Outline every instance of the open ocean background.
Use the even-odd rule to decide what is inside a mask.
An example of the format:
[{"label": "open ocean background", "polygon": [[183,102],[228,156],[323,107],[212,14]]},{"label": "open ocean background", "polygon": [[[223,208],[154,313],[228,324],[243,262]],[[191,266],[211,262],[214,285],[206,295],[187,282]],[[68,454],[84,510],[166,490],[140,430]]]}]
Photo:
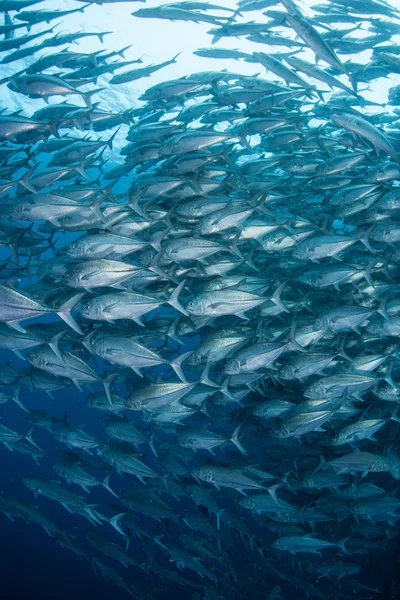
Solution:
[{"label": "open ocean background", "polygon": [[[181,52],[178,62],[138,81],[113,87],[107,84],[107,78],[100,77],[96,87],[105,87],[95,98],[102,109],[116,112],[139,106],[138,97],[149,87],[159,82],[210,69],[227,69],[249,76],[261,71],[261,66],[230,60],[211,61],[193,55],[193,50],[210,46],[209,24],[182,23],[153,19],[134,19],[129,13],[146,5],[132,2],[112,5],[90,6],[85,12],[71,15],[60,20],[54,32],[95,32],[112,31],[101,44],[97,38],[85,39],[69,46],[73,51],[92,52],[103,48],[109,51],[132,45],[125,55],[126,59],[142,58],[145,65],[162,62]],[[37,525],[29,525],[19,518],[12,522],[0,513],[0,600],[105,600],[128,597],[125,592],[95,573],[89,564],[62,548]],[[30,503],[38,504],[43,512],[63,529],[83,540],[86,533],[93,530],[92,525],[80,516],[69,514],[62,506],[43,497],[35,501],[32,492],[23,485],[22,478],[28,473],[36,473],[48,479],[59,479],[51,470],[58,450],[67,448],[54,439],[50,432],[38,427],[33,438],[50,457],[39,459],[40,467],[35,464],[30,456],[10,451],[0,443],[0,488],[5,497],[15,497]],[[105,433],[101,418],[103,413],[86,407],[84,400],[88,393],[69,389],[55,391],[53,400],[43,392],[31,391],[25,386],[20,398],[28,408],[45,409],[51,414],[61,418],[68,410],[68,422],[78,426],[85,423],[85,430],[99,440],[105,440]],[[0,89],[0,109],[11,111],[21,110],[28,116],[43,106],[43,102],[12,93],[4,84]],[[371,581],[374,581],[374,568],[382,581],[393,582],[393,577],[399,580],[397,558],[400,552],[399,542],[395,539],[390,543],[393,562],[381,561],[377,552],[375,564],[371,566]],[[20,408],[11,401],[0,406],[0,417],[7,426],[18,431],[27,431],[29,427]],[[387,90],[400,82],[400,74],[373,82],[364,97],[380,102],[387,100]],[[168,593],[159,597],[163,600],[189,600],[193,591],[168,582]],[[122,161],[117,151],[122,145],[128,126],[122,125],[113,151],[107,151],[108,169]],[[243,38],[224,38],[221,47],[253,52],[256,46]],[[73,0],[50,0],[35,6],[39,9],[71,9],[81,5]],[[26,369],[28,364],[9,352],[0,349],[0,364],[9,363],[17,369]],[[105,505],[115,500],[100,486],[91,492],[90,501]],[[136,568],[130,576],[129,570],[117,565],[116,569],[132,583],[139,582],[145,585],[147,579]],[[237,570],[245,571],[248,559],[245,546],[239,543],[235,553]],[[27,60],[0,66],[0,79],[25,67]],[[132,540],[129,552],[131,557],[141,563],[145,560],[143,552]],[[107,538],[123,547],[122,538],[113,528],[107,527]],[[288,600],[296,600],[290,584],[280,592]],[[126,189],[130,178],[123,178],[113,192]],[[155,521],[141,516],[141,521],[154,529]],[[9,257],[9,249],[0,248],[0,260]],[[249,527],[256,531],[256,521],[248,514]],[[232,7],[230,0],[217,0],[221,6]],[[34,25],[35,32],[49,28],[46,24]],[[164,523],[159,527],[167,527],[171,534],[176,524]],[[371,55],[368,51],[356,57],[359,62]],[[147,0],[146,7],[157,6],[159,1]],[[168,558],[163,554],[159,563],[168,566]],[[93,391],[102,391],[102,384],[94,384]],[[195,575],[186,569],[183,574],[189,578]],[[80,494],[81,490],[72,484],[70,489]],[[389,3],[400,9],[400,0]],[[106,140],[112,131],[99,134]],[[37,321],[46,322],[52,318],[42,317]],[[302,2],[302,10],[307,10],[308,3]],[[74,99],[74,103],[84,105],[80,99]],[[150,452],[147,457],[150,463],[153,459]],[[325,580],[327,588],[331,586],[330,580]],[[101,464],[94,453],[93,460]],[[264,78],[270,78],[262,69]],[[351,597],[363,600],[361,595]],[[61,484],[68,487],[64,479]],[[135,412],[130,415],[134,421]],[[381,599],[386,598],[384,590]]]}]

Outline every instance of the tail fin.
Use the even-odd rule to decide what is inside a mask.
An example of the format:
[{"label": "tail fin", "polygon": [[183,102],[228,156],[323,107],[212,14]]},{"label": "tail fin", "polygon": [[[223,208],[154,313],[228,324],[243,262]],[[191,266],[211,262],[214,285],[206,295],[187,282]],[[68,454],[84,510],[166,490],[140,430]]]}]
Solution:
[{"label": "tail fin", "polygon": [[187,311],[186,310],[181,304],[178,299],[181,292],[184,288],[187,280],[183,280],[178,286],[172,293],[169,298],[167,302],[178,311],[185,315],[185,316],[189,316]]},{"label": "tail fin", "polygon": [[114,132],[106,143],[109,148],[112,149],[113,147],[113,142],[118,133],[119,133],[120,128],[119,126],[115,132]]},{"label": "tail fin", "polygon": [[60,309],[56,311],[59,316],[75,331],[83,336],[83,333],[79,325],[75,320],[71,314],[71,311],[75,306],[82,298],[86,294],[80,293],[75,295],[63,304]]},{"label": "tail fin", "polygon": [[400,423],[400,418],[399,418],[397,413],[399,408],[397,405],[390,419]]},{"label": "tail fin", "polygon": [[346,542],[350,539],[352,538],[350,537],[348,537],[342,540],[342,541],[338,543],[338,545],[342,551],[343,552],[347,554],[348,554],[348,552],[345,546]]},{"label": "tail fin", "polygon": [[245,261],[245,259],[243,255],[240,251],[237,245],[237,243],[239,239],[241,234],[241,230],[239,229],[233,240],[231,245],[231,249],[232,253],[242,260]]},{"label": "tail fin", "polygon": [[96,34],[102,44],[104,41],[104,36],[107,35],[111,34],[113,32],[101,32]]},{"label": "tail fin", "polygon": [[276,504],[280,506],[280,502],[276,494],[277,489],[281,488],[283,485],[283,483],[279,483],[272,486],[267,487],[266,490],[269,492]]},{"label": "tail fin", "polygon": [[90,109],[92,108],[92,104],[91,97],[95,94],[103,90],[105,88],[96,88],[95,90],[91,90],[87,92],[81,94],[84,101],[88,108]]},{"label": "tail fin", "polygon": [[30,177],[38,167],[38,163],[37,163],[32,167],[19,179],[19,183],[29,191],[33,193],[37,193],[37,189],[35,187],[30,181]]},{"label": "tail fin", "polygon": [[90,208],[92,209],[94,213],[101,223],[104,223],[104,216],[101,211],[100,208],[101,205],[104,201],[104,197],[102,196],[98,198],[97,198],[90,204]]},{"label": "tail fin", "polygon": [[113,405],[111,393],[111,384],[117,376],[117,374],[116,373],[112,373],[104,379],[103,383],[108,400],[111,406]]},{"label": "tail fin", "polygon": [[46,126],[48,128],[52,135],[53,135],[57,138],[60,138],[60,134],[59,134],[57,126],[59,122],[59,118],[56,118],[45,124],[43,125]]},{"label": "tail fin", "polygon": [[378,261],[379,260],[375,259],[371,261],[370,261],[366,267],[361,271],[364,277],[370,286],[373,288],[375,287],[371,276],[372,269],[374,268]]},{"label": "tail fin", "polygon": [[281,294],[285,288],[287,284],[287,280],[285,282],[281,284],[273,294],[271,297],[271,301],[275,303],[278,308],[283,312],[291,313],[290,312],[290,311],[286,306],[281,299]]},{"label": "tail fin", "polygon": [[359,241],[364,244],[364,245],[368,250],[374,254],[376,253],[373,249],[369,241],[369,236],[373,230],[375,226],[375,223],[363,233],[361,235],[359,238]]},{"label": "tail fin", "polygon": [[188,352],[183,354],[170,362],[171,366],[180,380],[185,383],[187,382],[181,366],[186,359],[192,354],[192,350]]},{"label": "tail fin", "polygon": [[149,441],[149,445],[155,457],[158,457],[158,455],[154,445],[155,435],[156,431],[154,429],[150,436]]},{"label": "tail fin", "polygon": [[38,449],[41,450],[39,446],[37,445],[32,436],[36,428],[37,427],[33,426],[24,437],[24,438],[32,444]]},{"label": "tail fin", "polygon": [[308,351],[296,341],[295,336],[297,322],[295,318],[293,321],[290,332],[289,341],[287,345],[292,350],[296,350],[303,353]]},{"label": "tail fin", "polygon": [[20,391],[22,387],[23,384],[20,382],[12,397],[12,400],[26,412],[28,413],[31,412],[27,409],[25,407],[22,403],[19,398]]},{"label": "tail fin", "polygon": [[345,346],[346,336],[344,336],[341,340],[339,345],[338,346],[338,355],[347,360],[350,362],[353,362],[353,360],[345,351]]},{"label": "tail fin", "polygon": [[246,449],[243,447],[239,440],[239,433],[241,429],[242,425],[241,423],[235,430],[232,435],[231,440],[242,454],[246,455],[247,453]]},{"label": "tail fin", "polygon": [[225,380],[223,384],[220,388],[220,392],[230,399],[230,400],[234,401],[236,400],[235,397],[230,391],[228,387],[230,380],[230,376],[228,376]]},{"label": "tail fin", "polygon": [[67,332],[67,330],[63,330],[57,334],[53,336],[53,337],[49,343],[50,347],[60,360],[63,360],[62,357],[61,353],[58,346],[58,343]]},{"label": "tail fin", "polygon": [[222,515],[225,510],[226,509],[221,509],[216,512],[217,520],[217,529],[220,530],[220,520]]},{"label": "tail fin", "polygon": [[118,496],[111,488],[109,484],[111,478],[111,474],[110,474],[106,476],[102,483],[103,486],[113,495],[118,498]]},{"label": "tail fin", "polygon": [[380,303],[377,309],[377,312],[386,320],[390,322],[392,321],[392,320],[387,312],[386,305],[388,297],[389,296],[391,292],[385,294]]}]

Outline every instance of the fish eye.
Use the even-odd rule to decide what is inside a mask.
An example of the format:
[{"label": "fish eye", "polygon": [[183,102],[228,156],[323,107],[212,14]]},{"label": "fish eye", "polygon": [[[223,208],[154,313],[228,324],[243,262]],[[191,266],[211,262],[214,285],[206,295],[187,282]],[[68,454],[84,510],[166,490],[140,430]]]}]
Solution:
[{"label": "fish eye", "polygon": [[275,434],[279,434],[279,429],[275,429],[274,432]]},{"label": "fish eye", "polygon": [[282,374],[284,374],[285,371],[282,367],[282,370],[281,368],[279,372]]},{"label": "fish eye", "polygon": [[75,244],[70,244],[69,248],[72,250],[72,248],[73,250],[75,246],[73,245]]},{"label": "fish eye", "polygon": [[386,468],[390,467],[389,466],[389,463],[385,463],[384,466]]},{"label": "fish eye", "polygon": [[96,346],[97,344],[97,342],[96,341],[92,341],[92,346]]},{"label": "fish eye", "polygon": [[200,223],[198,223],[200,222],[196,223],[195,228],[198,229],[200,228]]},{"label": "fish eye", "polygon": [[63,277],[66,279],[70,278],[69,277],[69,274],[68,273],[64,273]]},{"label": "fish eye", "polygon": [[192,301],[191,300],[188,304],[189,308],[190,307],[194,306],[194,302]]},{"label": "fish eye", "polygon": [[336,442],[337,440],[336,436],[335,438],[334,436],[332,439],[333,442]]},{"label": "fish eye", "polygon": [[229,368],[229,364],[227,361],[224,365],[224,368]]},{"label": "fish eye", "polygon": [[311,391],[311,388],[308,388],[306,391],[306,393],[311,393],[312,389]]},{"label": "fish eye", "polygon": [[84,308],[85,310],[89,310],[89,305],[87,304],[83,306],[85,307]]}]

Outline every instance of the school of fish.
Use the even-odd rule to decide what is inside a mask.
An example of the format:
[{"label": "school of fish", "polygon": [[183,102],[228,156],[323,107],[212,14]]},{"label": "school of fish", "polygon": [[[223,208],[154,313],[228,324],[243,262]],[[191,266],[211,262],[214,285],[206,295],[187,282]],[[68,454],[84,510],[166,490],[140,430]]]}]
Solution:
[{"label": "school of fish", "polygon": [[[8,449],[35,459],[22,482],[32,493],[32,503],[0,495],[0,512],[40,526],[62,546],[137,600],[162,600],[181,588],[189,600],[396,599],[400,593],[394,547],[400,532],[400,343],[400,84],[390,87],[388,98],[367,99],[374,80],[400,75],[400,10],[381,0],[329,0],[308,9],[293,0],[240,0],[233,8],[188,0],[140,9],[132,0],[132,29],[143,18],[193,22],[209,29],[210,45],[194,53],[209,60],[210,70],[151,85],[121,113],[102,109],[102,97],[180,60],[178,55],[147,67],[141,58],[125,59],[130,50],[105,51],[107,32],[54,32],[53,22],[68,15],[117,0],[71,0],[71,10],[41,9],[41,0],[0,0],[0,64],[25,65],[0,81],[15,97],[35,99],[36,111],[11,113],[4,105],[0,116],[0,344],[0,384],[2,461],[14,461]],[[84,427],[43,406],[61,390],[70,390],[70,403],[86,405],[105,430],[101,440],[92,435],[90,419]],[[40,508],[42,496],[61,505],[89,527],[80,538],[48,518]],[[40,476],[40,462],[52,459],[35,440],[40,427],[59,444],[53,481]],[[218,59],[251,63],[257,75],[244,75],[219,68]],[[70,44],[86,36],[98,36],[100,50],[86,54]],[[7,425],[7,405],[18,403],[22,422],[18,432]],[[225,39],[252,41],[253,53],[224,48]],[[108,493],[108,504],[97,500],[99,488]],[[33,407],[28,390],[34,390],[39,404]]]}]

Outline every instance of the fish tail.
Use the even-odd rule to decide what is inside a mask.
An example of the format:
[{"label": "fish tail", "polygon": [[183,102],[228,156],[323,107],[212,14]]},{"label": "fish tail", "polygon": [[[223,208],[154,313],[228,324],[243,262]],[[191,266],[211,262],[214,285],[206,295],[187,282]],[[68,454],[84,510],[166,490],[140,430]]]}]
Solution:
[{"label": "fish tail", "polygon": [[242,454],[246,455],[247,453],[246,449],[242,445],[239,440],[239,434],[242,427],[241,423],[235,430],[233,433],[231,439],[230,437],[231,442],[235,445]]},{"label": "fish tail", "polygon": [[[103,487],[108,491],[114,496],[118,498],[118,496],[112,489],[109,484],[110,483],[111,475],[112,474],[110,474],[106,476],[102,483]],[[122,515],[118,515],[119,517]],[[121,513],[124,514],[126,513]]]},{"label": "fish tail", "polygon": [[75,295],[67,301],[56,311],[60,318],[64,320],[73,330],[82,335],[84,335],[79,325],[74,318],[71,313],[71,311],[82,298],[84,296],[83,292]]},{"label": "fish tail", "polygon": [[180,312],[186,316],[188,316],[188,314],[186,310],[181,304],[179,301],[179,296],[181,292],[184,288],[187,280],[183,280],[178,286],[172,293],[169,298],[167,302],[174,308],[179,312]]}]

